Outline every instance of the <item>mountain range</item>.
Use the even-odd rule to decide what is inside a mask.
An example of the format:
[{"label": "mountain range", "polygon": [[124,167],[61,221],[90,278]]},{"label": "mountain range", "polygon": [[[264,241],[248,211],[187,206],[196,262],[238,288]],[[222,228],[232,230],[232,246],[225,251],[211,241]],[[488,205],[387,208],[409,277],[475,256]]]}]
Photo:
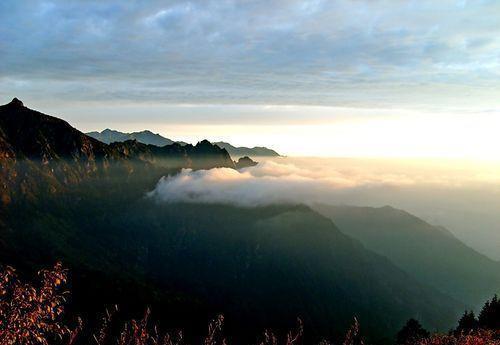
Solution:
[{"label": "mountain range", "polygon": [[465,245],[455,237],[446,228],[432,225],[404,211],[387,206],[378,208],[369,207],[337,206],[319,204],[314,206],[315,210],[335,222],[345,234],[359,240],[367,248],[389,259],[414,278],[435,288],[446,294],[464,302],[473,307],[479,307],[488,297],[500,292],[500,263],[493,260]]},{"label": "mountain range", "polygon": [[226,142],[214,142],[214,144],[218,146],[227,150],[231,155],[236,157],[240,156],[261,157],[279,157],[280,155],[275,151],[271,149],[264,147],[251,147],[253,148],[245,147],[236,147]]},{"label": "mountain range", "polygon": [[1,200],[6,204],[14,197],[21,195],[32,195],[43,191],[51,193],[91,177],[121,176],[123,178],[135,173],[151,175],[157,178],[163,174],[182,168],[207,169],[215,167],[226,167],[235,168],[235,164],[227,151],[204,140],[194,146],[190,144],[182,145],[175,143],[161,147],[141,143],[135,140],[129,140],[108,145],[82,133],[63,120],[32,110],[24,106],[22,102],[16,98],[9,103],[0,107],[0,134]]},{"label": "mountain range", "polygon": [[[127,133],[121,132],[114,130],[106,129],[100,132],[95,131],[86,133],[87,135],[96,139],[104,143],[109,144],[116,142],[122,142],[130,140],[136,140],[141,143],[159,146],[172,145],[175,141],[164,137],[159,134],[154,133],[148,130],[137,132]],[[182,142],[176,142],[182,146],[188,143]]]},{"label": "mountain range", "polygon": [[[106,129],[100,132],[95,131],[86,133],[87,135],[104,143],[108,144],[116,142],[122,142],[130,140],[136,140],[141,143],[159,146],[171,145],[175,143],[179,144],[182,146],[187,145],[187,143],[180,141],[175,142],[172,140],[164,137],[159,134],[156,134],[148,130],[141,131],[139,132],[125,133],[110,129]],[[231,156],[237,157],[250,156],[248,157],[271,156],[280,156],[277,152],[271,149],[264,147],[255,147],[251,148],[245,147],[237,147],[225,142],[214,142],[214,144],[221,148],[226,149]]]},{"label": "mountain range", "polygon": [[[22,272],[32,271],[61,259],[72,270],[73,310],[91,319],[106,304],[119,304],[135,318],[147,304],[151,306],[159,320],[203,335],[207,318],[219,313],[227,315],[227,334],[248,339],[266,327],[285,331],[300,315],[312,338],[337,337],[350,325],[354,316],[358,317],[366,334],[376,342],[387,342],[410,316],[416,318],[432,329],[448,329],[464,309],[497,288],[493,263],[463,245],[443,229],[433,227],[410,215],[398,210],[345,209],[322,206],[317,208],[323,215],[305,205],[277,205],[250,208],[192,203],[163,203],[147,196],[161,176],[177,174],[182,168],[207,169],[217,167],[238,168],[237,164],[254,164],[247,157],[234,162],[227,150],[204,140],[195,145],[174,143],[160,146],[129,140],[107,144],[82,133],[63,120],[29,109],[15,98],[11,103],[0,107],[0,183],[3,203],[0,212],[0,263],[14,265]],[[465,281],[459,277],[461,265],[464,269]]]}]

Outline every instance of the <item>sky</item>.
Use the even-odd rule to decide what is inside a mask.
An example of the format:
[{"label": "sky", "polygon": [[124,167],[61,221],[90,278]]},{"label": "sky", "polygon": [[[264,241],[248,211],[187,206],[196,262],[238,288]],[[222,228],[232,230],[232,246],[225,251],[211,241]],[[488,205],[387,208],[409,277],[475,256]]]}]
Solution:
[{"label": "sky", "polygon": [[236,145],[266,145],[288,155],[379,157],[437,157],[500,160],[500,28],[500,0],[465,1],[355,0],[178,1],[64,0],[45,1],[1,0],[0,5],[0,102],[5,103],[18,96],[27,106],[65,119],[83,131],[111,128],[126,131],[151,130],[173,139],[195,142],[204,138],[229,141]]}]

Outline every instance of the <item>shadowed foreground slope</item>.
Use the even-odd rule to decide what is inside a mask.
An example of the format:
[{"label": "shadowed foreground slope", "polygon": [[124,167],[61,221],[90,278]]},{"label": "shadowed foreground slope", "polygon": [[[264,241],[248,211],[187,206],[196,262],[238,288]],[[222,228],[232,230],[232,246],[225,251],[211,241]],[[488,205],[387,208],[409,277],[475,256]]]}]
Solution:
[{"label": "shadowed foreground slope", "polygon": [[26,108],[19,101],[0,107],[2,155],[2,184],[6,202],[0,212],[0,260],[14,265],[24,272],[62,259],[73,271],[74,293],[73,309],[84,315],[94,315],[104,304],[117,303],[132,315],[148,304],[158,313],[158,318],[200,333],[208,316],[223,312],[228,318],[227,332],[243,339],[267,326],[280,330],[289,329],[298,315],[302,317],[311,337],[337,335],[346,329],[355,315],[366,325],[367,334],[374,339],[390,338],[409,317],[418,317],[427,327],[443,329],[451,325],[464,306],[445,295],[418,283],[388,260],[368,250],[359,243],[339,231],[331,221],[304,206],[273,206],[258,208],[240,208],[226,205],[184,204],[159,203],[145,196],[145,192],[152,189],[160,176],[174,173],[181,168],[235,167],[227,151],[204,141],[195,146],[170,145],[158,147],[131,141],[106,145],[88,137],[63,121]]}]

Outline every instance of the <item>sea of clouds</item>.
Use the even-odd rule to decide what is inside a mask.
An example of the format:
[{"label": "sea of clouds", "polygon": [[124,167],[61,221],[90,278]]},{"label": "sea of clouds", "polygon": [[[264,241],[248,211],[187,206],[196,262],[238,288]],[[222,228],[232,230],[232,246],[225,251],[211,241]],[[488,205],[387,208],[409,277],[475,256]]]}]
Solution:
[{"label": "sea of clouds", "polygon": [[[149,195],[159,201],[174,202],[216,203],[231,204],[247,207],[283,203],[291,204],[327,201],[335,191],[385,183],[395,183],[394,177],[380,176],[376,179],[370,176],[352,175],[345,171],[330,171],[327,176],[321,171],[302,168],[292,164],[265,161],[256,166],[239,170],[228,168],[217,168],[209,170],[194,171],[190,169],[183,169],[178,175],[161,178],[156,187]],[[397,183],[411,183],[404,180],[397,180]]]},{"label": "sea of clouds", "polygon": [[433,224],[444,226],[466,243],[498,260],[500,256],[498,249],[500,245],[500,181],[499,166],[467,162],[463,164],[436,160],[430,162],[365,159],[280,158],[261,161],[257,166],[239,170],[224,168],[194,171],[186,168],[176,175],[161,178],[154,189],[146,196],[162,204],[181,202],[221,204],[229,204],[244,207],[264,206],[277,203],[313,205],[317,203],[379,207],[387,205],[405,210]]},{"label": "sea of clouds", "polygon": [[[350,201],[350,196],[379,191],[395,191],[422,186],[433,186],[437,188],[449,188],[456,187],[475,180],[476,184],[482,177],[474,174],[465,175],[461,172],[445,170],[436,173],[434,168],[427,170],[406,164],[391,167],[383,162],[371,161],[366,162],[316,160],[305,160],[281,159],[283,160],[265,160],[256,166],[239,170],[224,168],[194,171],[190,169],[183,169],[179,174],[161,178],[154,190],[147,195],[160,201],[171,202],[222,203],[248,207],[281,203],[307,203],[325,202],[342,203]],[[366,203],[371,204],[368,197]]]}]

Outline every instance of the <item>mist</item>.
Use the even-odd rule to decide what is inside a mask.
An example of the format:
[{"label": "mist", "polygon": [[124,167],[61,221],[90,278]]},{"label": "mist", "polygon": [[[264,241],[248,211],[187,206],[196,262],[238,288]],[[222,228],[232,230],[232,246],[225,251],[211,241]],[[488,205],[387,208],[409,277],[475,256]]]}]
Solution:
[{"label": "mist", "polygon": [[247,207],[262,206],[279,203],[288,204],[306,204],[312,206],[317,203],[380,207],[387,205],[405,210],[433,224],[446,227],[456,236],[470,246],[496,260],[500,260],[500,190],[500,178],[498,166],[492,163],[480,162],[429,160],[352,159],[346,158],[281,158],[261,159],[257,166],[239,170],[224,168],[196,171],[185,169],[175,176],[163,177],[147,196],[161,202],[221,203]]},{"label": "mist", "polygon": [[308,204],[319,202],[332,202],[334,196],[351,190],[368,189],[384,186],[410,185],[416,183],[407,176],[389,173],[377,175],[369,173],[355,172],[351,170],[339,170],[331,169],[327,171],[303,166],[285,161],[278,162],[270,160],[266,160],[253,167],[237,170],[226,168],[219,168],[208,170],[199,170],[183,169],[178,175],[163,177],[149,196],[165,202],[184,202],[232,204],[244,207],[262,206],[276,203],[297,204],[303,203]]}]

